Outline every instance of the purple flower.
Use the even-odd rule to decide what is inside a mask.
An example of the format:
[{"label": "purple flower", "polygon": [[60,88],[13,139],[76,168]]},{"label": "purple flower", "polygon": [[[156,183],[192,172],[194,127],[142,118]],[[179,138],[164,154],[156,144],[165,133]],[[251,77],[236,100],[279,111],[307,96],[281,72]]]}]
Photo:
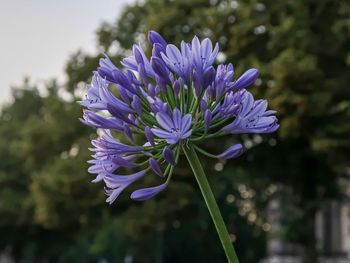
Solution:
[{"label": "purple flower", "polygon": [[213,51],[212,43],[208,38],[204,39],[201,43],[197,37],[194,37],[192,41],[191,49],[192,53],[192,62],[196,72],[201,73],[203,72],[213,64],[218,53],[219,49],[219,47],[217,43]]},{"label": "purple flower", "polygon": [[142,65],[147,76],[148,77],[154,78],[155,77],[155,73],[152,68],[150,62],[147,58],[142,48],[137,45],[133,45],[133,56],[123,59],[122,64],[126,69],[131,69],[129,70],[138,71],[140,74],[139,68],[140,70],[139,65]]},{"label": "purple flower", "polygon": [[234,121],[221,129],[225,132],[234,134],[243,133],[269,133],[273,132],[277,130],[279,126],[277,122],[277,118],[274,116],[275,112],[273,111],[266,111],[267,107],[267,100],[256,100],[255,102],[253,96],[249,92],[245,90],[241,92],[240,101],[240,107],[236,114]]},{"label": "purple flower", "polygon": [[87,95],[85,99],[79,102],[79,104],[91,110],[107,110],[107,104],[115,105],[119,109],[129,113],[133,113],[134,111],[130,109],[127,103],[125,103],[119,99],[114,96],[108,88],[109,85],[108,82],[95,72],[92,79],[92,83],[89,85],[87,85]]},{"label": "purple flower", "polygon": [[138,172],[131,175],[123,175],[125,176],[119,175],[111,175],[109,174],[105,176],[104,181],[107,187],[105,191],[108,196],[108,197],[105,202],[111,203],[110,204],[114,202],[115,200],[120,194],[123,191],[131,184],[141,178],[145,175],[145,170]]},{"label": "purple flower", "polygon": [[217,158],[222,159],[228,159],[235,158],[242,154],[243,152],[243,146],[240,144],[236,144],[230,147],[222,153],[218,155],[217,154]]},{"label": "purple flower", "polygon": [[248,70],[234,83],[233,88],[238,89],[242,89],[247,87],[253,84],[259,76],[259,71],[256,69],[253,68]]},{"label": "purple flower", "polygon": [[132,108],[136,111],[134,112],[138,112],[136,113],[141,116],[142,114],[142,107],[140,98],[136,95],[135,96],[134,94],[133,99],[131,103]]},{"label": "purple flower", "polygon": [[191,62],[191,53],[189,45],[182,42],[181,45],[181,53],[180,51],[176,46],[171,44],[167,45],[165,52],[166,53],[161,53],[161,56],[163,60],[168,67],[173,73],[177,74],[177,76],[182,78],[189,85],[191,72],[193,70],[193,66]]},{"label": "purple flower", "polygon": [[165,49],[167,45],[167,43],[162,36],[158,33],[154,31],[150,31],[148,34],[148,39],[151,45],[159,44]]},{"label": "purple flower", "polygon": [[104,110],[106,109],[106,105],[105,101],[101,99],[100,94],[100,93],[108,87],[108,84],[106,80],[100,77],[100,75],[95,72],[93,76],[91,84],[87,85],[86,88],[87,88],[87,92],[86,96],[84,100],[77,102],[81,105],[91,110]]},{"label": "purple flower", "polygon": [[119,119],[112,117],[103,117],[93,112],[88,110],[84,110],[83,118],[80,119],[82,123],[94,128],[99,128],[115,130],[119,130],[119,131],[123,130],[123,123],[124,122]]},{"label": "purple flower", "polygon": [[150,144],[150,145],[154,146],[155,144],[154,140],[154,136],[152,132],[150,127],[148,126],[146,126],[144,130],[145,132],[145,136],[148,141]]},{"label": "purple flower", "polygon": [[168,84],[170,85],[171,83],[170,77],[170,73],[165,64],[160,58],[156,57],[152,57],[151,62],[152,67],[156,74],[158,78],[158,82],[160,82],[162,86],[164,86]]},{"label": "purple flower", "polygon": [[180,80],[176,80],[173,85],[174,94],[175,94],[177,98],[179,95],[181,85]]},{"label": "purple flower", "polygon": [[192,116],[189,114],[182,116],[179,109],[175,108],[172,114],[168,114],[164,112],[158,112],[156,115],[156,119],[161,128],[152,128],[151,130],[154,134],[160,138],[164,139],[170,144],[175,144],[179,141],[187,138],[191,135],[192,131],[190,128],[192,119]]},{"label": "purple flower", "polygon": [[[148,58],[139,44],[132,47],[132,56],[122,59],[123,68],[116,67],[108,56],[100,59],[99,67],[94,71],[91,83],[86,86],[87,94],[79,103],[85,108],[80,122],[100,130],[100,136],[92,141],[92,158],[88,172],[95,176],[93,183],[104,182],[106,186],[107,202],[112,203],[127,187],[147,174],[155,174],[162,182],[159,186],[140,189],[133,192],[130,198],[141,201],[147,200],[166,188],[169,182],[182,149],[188,145],[219,136],[246,133],[266,133],[275,131],[279,128],[274,111],[267,110],[267,102],[263,100],[256,100],[245,88],[253,84],[260,74],[255,68],[249,69],[238,79],[234,79],[234,69],[233,64],[213,66],[219,49],[218,43],[214,45],[208,38],[201,41],[196,37],[189,43],[182,41],[180,47],[167,43],[161,35],[151,30],[148,35],[149,42],[152,47],[152,56]],[[213,155],[196,146],[198,151],[211,157],[222,159],[235,158],[244,152],[241,143],[230,147],[219,155]],[[120,175],[126,171],[130,171],[131,175]]]},{"label": "purple flower", "polygon": [[146,188],[137,190],[132,193],[131,195],[131,199],[138,201],[144,201],[149,199],[153,197],[163,190],[167,187],[167,184],[166,183],[159,185],[160,186]]},{"label": "purple flower", "polygon": [[155,173],[162,177],[163,177],[163,173],[158,163],[154,158],[150,158],[149,161],[150,166]]},{"label": "purple flower", "polygon": [[207,132],[210,126],[210,125],[212,118],[212,113],[208,110],[206,110],[204,116],[204,122],[205,132]]},{"label": "purple flower", "polygon": [[166,161],[170,164],[173,165],[177,164],[176,163],[175,157],[172,150],[168,147],[164,147],[163,152],[163,156],[165,160]]},{"label": "purple flower", "polygon": [[219,65],[216,73],[215,80],[215,84],[210,87],[212,95],[216,100],[218,99],[229,90],[231,89],[234,84],[232,81],[233,76],[234,72],[233,65],[231,64],[225,65],[221,64],[223,65]]},{"label": "purple flower", "polygon": [[115,71],[119,71],[118,69],[113,63],[107,55],[105,55],[105,58],[101,58],[100,61],[100,65],[97,70],[98,70],[98,74],[103,78],[104,78],[110,82],[114,82],[115,80],[113,73]]}]

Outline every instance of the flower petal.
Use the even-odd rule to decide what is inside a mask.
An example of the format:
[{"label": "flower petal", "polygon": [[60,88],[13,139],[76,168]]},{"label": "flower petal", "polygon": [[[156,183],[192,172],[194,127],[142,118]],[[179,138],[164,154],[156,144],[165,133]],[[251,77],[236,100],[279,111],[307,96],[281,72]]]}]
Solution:
[{"label": "flower petal", "polygon": [[170,149],[172,148],[166,147],[165,147],[163,151],[163,156],[166,161],[172,165],[175,165],[176,163],[175,157],[172,150]]},{"label": "flower petal", "polygon": [[163,177],[164,175],[158,163],[154,158],[150,158],[149,160],[149,164],[153,171],[160,176]]},{"label": "flower petal", "polygon": [[174,124],[170,117],[165,113],[161,112],[158,112],[156,115],[156,119],[159,125],[166,130],[170,131],[174,126]]},{"label": "flower petal", "polygon": [[149,199],[153,197],[163,190],[167,187],[167,184],[165,183],[158,186],[146,188],[141,189],[134,191],[131,195],[131,199],[138,201],[144,201]]},{"label": "flower petal", "polygon": [[240,144],[236,144],[230,147],[222,153],[218,155],[217,154],[217,158],[222,159],[229,159],[237,157],[243,153],[243,146]]},{"label": "flower petal", "polygon": [[180,127],[182,131],[188,131],[190,128],[192,120],[192,115],[190,114],[186,114],[182,119],[181,127]]}]

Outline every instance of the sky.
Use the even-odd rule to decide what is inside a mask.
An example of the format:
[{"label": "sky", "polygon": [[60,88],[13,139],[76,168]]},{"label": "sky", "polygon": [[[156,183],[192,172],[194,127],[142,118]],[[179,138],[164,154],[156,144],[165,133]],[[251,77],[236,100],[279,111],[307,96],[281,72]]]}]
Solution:
[{"label": "sky", "polygon": [[58,1],[38,0],[0,0],[0,104],[10,99],[10,87],[21,84],[25,76],[29,76],[32,81],[39,83],[54,77],[64,81],[64,69],[65,63],[71,54],[79,49],[89,52],[96,52],[96,46],[95,31],[103,21],[114,21],[125,5],[134,1],[132,0],[62,0]]}]

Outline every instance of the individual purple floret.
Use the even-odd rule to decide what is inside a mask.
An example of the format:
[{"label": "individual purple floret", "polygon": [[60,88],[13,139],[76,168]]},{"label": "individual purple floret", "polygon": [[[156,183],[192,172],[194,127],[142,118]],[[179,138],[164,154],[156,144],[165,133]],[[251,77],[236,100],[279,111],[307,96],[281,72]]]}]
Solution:
[{"label": "individual purple floret", "polygon": [[176,164],[176,160],[172,150],[171,149],[171,148],[166,146],[165,148],[164,146],[163,152],[163,156],[166,162],[167,162],[172,165],[175,165]]},{"label": "individual purple floret", "polygon": [[160,138],[165,139],[168,144],[175,144],[179,141],[187,138],[191,135],[192,131],[190,128],[192,119],[192,114],[187,114],[182,116],[179,109],[175,108],[171,114],[169,114],[166,112],[158,112],[156,115],[156,119],[158,123],[161,128],[155,128],[151,129],[154,135],[158,136]]},{"label": "individual purple floret", "polygon": [[230,147],[222,153],[218,155],[217,154],[217,158],[222,159],[228,159],[235,158],[242,154],[243,152],[243,146],[240,144],[236,144]]},{"label": "individual purple floret", "polygon": [[110,203],[110,204],[114,202],[121,192],[131,184],[141,178],[145,175],[145,170],[126,176],[118,175],[114,175],[110,174],[106,175],[104,179],[107,189],[106,188],[106,193],[108,196],[106,202]]},{"label": "individual purple floret", "polygon": [[[279,127],[275,111],[267,110],[267,101],[254,99],[252,95],[246,88],[254,83],[259,75],[258,70],[253,68],[246,71],[240,76],[235,78],[234,68],[232,64],[214,66],[219,49],[218,43],[214,45],[208,38],[201,41],[195,36],[190,43],[182,42],[179,48],[169,43],[157,32],[150,31],[148,37],[152,52],[151,57],[147,57],[140,45],[133,45],[131,56],[123,59],[121,63],[124,68],[118,68],[106,54],[100,61],[99,67],[93,73],[92,81],[87,87],[87,93],[84,99],[79,102],[85,109],[81,120],[84,124],[100,130],[100,136],[92,141],[92,159],[88,171],[96,176],[93,182],[104,182],[106,186],[107,202],[112,203],[131,184],[153,173],[162,181],[158,185],[134,191],[130,197],[134,200],[143,201],[153,197],[165,189],[168,185],[182,148],[190,144],[199,144],[206,139],[227,135],[246,133],[268,133],[276,131]],[[235,144],[220,154],[216,155],[207,153],[208,156],[223,159],[235,158],[243,153],[243,145]],[[207,152],[201,149],[196,145],[197,149],[204,154]]]},{"label": "individual purple floret", "polygon": [[266,111],[267,107],[267,100],[254,100],[252,94],[245,90],[236,93],[239,98],[237,103],[241,106],[237,106],[237,110],[235,114],[235,118],[233,122],[229,124],[222,129],[224,132],[236,134],[243,133],[269,133],[273,132],[277,130],[279,126],[277,123],[277,119],[275,116],[276,111]]},{"label": "individual purple floret", "polygon": [[134,191],[131,195],[131,199],[138,201],[144,201],[149,199],[153,197],[166,188],[167,184],[165,183],[158,186],[141,189]]},{"label": "individual purple floret", "polygon": [[150,158],[149,160],[149,164],[152,170],[157,174],[162,177],[163,177],[163,173],[161,169],[161,168],[158,163],[154,158]]}]

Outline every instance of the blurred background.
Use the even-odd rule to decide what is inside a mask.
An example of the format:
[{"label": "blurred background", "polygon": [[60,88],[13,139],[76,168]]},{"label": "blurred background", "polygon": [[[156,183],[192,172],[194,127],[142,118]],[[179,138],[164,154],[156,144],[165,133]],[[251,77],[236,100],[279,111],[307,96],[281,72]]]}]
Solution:
[{"label": "blurred background", "polygon": [[[226,262],[216,233],[191,171],[184,160],[178,167],[169,188],[156,198],[144,203],[131,202],[127,193],[111,206],[106,204],[102,185],[91,184],[86,162],[89,158],[90,139],[96,136],[95,131],[84,126],[78,120],[83,111],[76,102],[84,93],[84,88],[104,51],[109,54],[115,63],[128,54],[134,42],[145,44],[147,30],[159,31],[169,42],[179,44],[181,40],[191,40],[194,34],[201,38],[209,37],[221,47],[217,63],[234,63],[237,76],[252,66],[260,69],[261,75],[251,90],[257,98],[268,98],[271,108],[278,111],[281,127],[278,132],[271,135],[243,135],[239,138],[249,150],[238,159],[225,162],[202,159],[241,262],[246,263],[341,263],[350,262],[350,93],[350,2],[346,0],[245,0],[118,0],[88,1],[0,0],[0,11],[0,259],[1,263],[23,262],[176,263],[180,262],[217,263]],[[230,144],[231,137],[207,141],[205,147],[212,152],[219,152]]]}]

